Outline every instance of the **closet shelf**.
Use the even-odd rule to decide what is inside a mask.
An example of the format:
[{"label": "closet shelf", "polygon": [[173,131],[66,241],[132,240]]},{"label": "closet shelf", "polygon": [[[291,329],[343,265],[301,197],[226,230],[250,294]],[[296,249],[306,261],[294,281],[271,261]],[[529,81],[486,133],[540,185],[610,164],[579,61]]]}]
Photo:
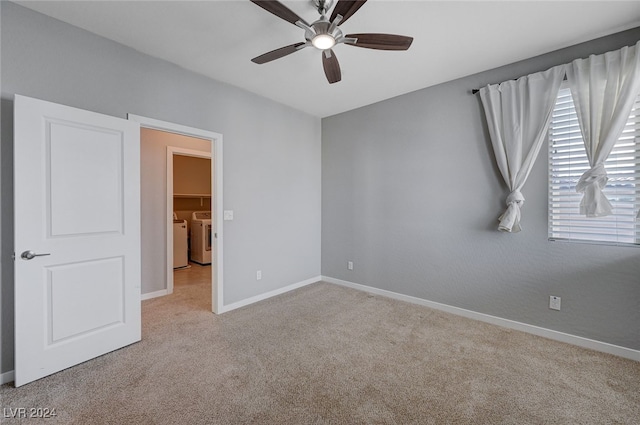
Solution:
[{"label": "closet shelf", "polygon": [[210,194],[185,194],[179,193],[181,194],[174,194],[173,197],[176,198],[211,198],[212,195]]}]

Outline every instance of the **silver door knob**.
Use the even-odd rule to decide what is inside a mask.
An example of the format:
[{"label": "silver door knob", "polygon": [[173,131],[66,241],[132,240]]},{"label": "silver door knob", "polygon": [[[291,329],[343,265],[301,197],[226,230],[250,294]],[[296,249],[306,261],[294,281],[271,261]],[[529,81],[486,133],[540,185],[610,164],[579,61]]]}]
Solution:
[{"label": "silver door knob", "polygon": [[42,256],[46,256],[50,255],[50,253],[38,254],[30,250],[22,252],[21,257],[22,259],[26,260],[30,260],[36,257]]}]

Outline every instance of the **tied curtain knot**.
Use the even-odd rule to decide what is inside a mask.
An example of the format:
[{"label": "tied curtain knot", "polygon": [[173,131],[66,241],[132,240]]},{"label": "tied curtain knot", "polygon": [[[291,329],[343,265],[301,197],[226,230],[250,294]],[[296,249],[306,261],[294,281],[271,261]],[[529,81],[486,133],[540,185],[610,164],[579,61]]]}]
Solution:
[{"label": "tied curtain knot", "polygon": [[513,203],[517,203],[519,207],[520,206],[524,203],[525,199],[522,193],[518,190],[513,190],[508,196],[506,200],[506,202],[507,206],[508,206]]},{"label": "tied curtain knot", "polygon": [[515,233],[521,231],[520,220],[521,216],[520,207],[524,204],[525,198],[519,190],[513,190],[508,196],[506,200],[507,208],[506,210],[499,218],[500,223],[498,229],[501,231]]},{"label": "tied curtain knot", "polygon": [[600,217],[612,214],[612,207],[609,201],[601,190],[606,186],[608,179],[607,173],[603,163],[599,163],[588,170],[582,175],[576,185],[576,192],[584,194],[580,204],[580,213],[588,217]]},{"label": "tied curtain knot", "polygon": [[583,173],[576,185],[576,192],[580,193],[584,193],[590,185],[597,185],[601,190],[605,187],[608,180],[607,173],[604,164],[600,163]]}]

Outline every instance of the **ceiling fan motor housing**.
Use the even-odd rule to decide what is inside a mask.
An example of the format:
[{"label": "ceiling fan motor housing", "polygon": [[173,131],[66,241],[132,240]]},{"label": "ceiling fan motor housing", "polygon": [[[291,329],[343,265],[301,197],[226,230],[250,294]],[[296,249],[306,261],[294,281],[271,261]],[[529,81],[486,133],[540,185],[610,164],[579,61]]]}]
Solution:
[{"label": "ceiling fan motor housing", "polygon": [[[337,43],[344,41],[344,36],[338,25],[333,25],[328,21],[324,15],[320,19],[311,24],[308,28],[305,28],[305,39],[316,47],[322,50],[333,47]],[[324,42],[329,44],[321,44]]]}]

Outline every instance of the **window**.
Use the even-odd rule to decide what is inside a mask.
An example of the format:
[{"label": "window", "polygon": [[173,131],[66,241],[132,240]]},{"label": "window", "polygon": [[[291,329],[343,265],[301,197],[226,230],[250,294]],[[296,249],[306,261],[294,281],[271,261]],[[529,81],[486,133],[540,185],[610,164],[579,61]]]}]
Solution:
[{"label": "window", "polygon": [[575,187],[581,175],[589,169],[589,165],[570,90],[565,82],[559,92],[553,114],[549,132],[549,240],[585,241],[621,245],[640,245],[640,220],[637,216],[640,208],[640,95],[636,101],[626,126],[605,164],[609,180],[603,191],[613,206],[613,214],[605,217],[588,218],[580,214],[579,209],[582,194],[575,191]]}]

